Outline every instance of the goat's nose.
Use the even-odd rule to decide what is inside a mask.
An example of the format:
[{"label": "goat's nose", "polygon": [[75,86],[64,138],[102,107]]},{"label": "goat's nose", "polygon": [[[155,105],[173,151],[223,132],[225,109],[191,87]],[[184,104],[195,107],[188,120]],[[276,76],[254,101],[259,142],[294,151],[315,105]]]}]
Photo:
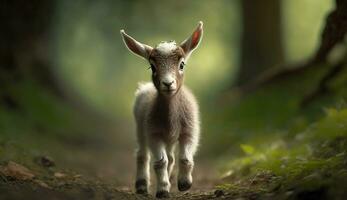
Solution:
[{"label": "goat's nose", "polygon": [[165,86],[169,87],[175,82],[173,81],[169,82],[162,82]]}]

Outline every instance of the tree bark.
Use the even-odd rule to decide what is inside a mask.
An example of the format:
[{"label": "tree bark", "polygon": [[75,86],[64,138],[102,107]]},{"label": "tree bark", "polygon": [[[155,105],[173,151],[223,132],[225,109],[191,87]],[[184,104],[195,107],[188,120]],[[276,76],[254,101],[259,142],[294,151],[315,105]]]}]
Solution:
[{"label": "tree bark", "polygon": [[62,92],[57,83],[54,74],[50,57],[50,36],[51,20],[54,12],[54,1],[32,0],[34,1],[15,1],[5,0],[0,2],[0,20],[1,24],[0,39],[0,101],[8,107],[16,107],[16,101],[10,94],[8,90],[8,86],[17,82],[24,80],[33,80],[37,82],[44,88],[48,89],[57,95],[61,96]]},{"label": "tree bark", "polygon": [[239,71],[237,79],[236,85],[241,85],[253,79],[258,75],[266,70],[266,69],[271,68],[283,63],[284,57],[282,40],[281,17],[281,5],[279,0],[243,0],[241,4],[242,8],[243,28],[241,46],[241,58]]},{"label": "tree bark", "polygon": [[335,0],[336,8],[327,16],[325,25],[321,36],[321,40],[320,44],[313,57],[310,58],[305,62],[299,65],[291,66],[284,66],[279,69],[270,69],[266,71],[247,83],[240,86],[237,90],[243,94],[245,94],[253,91],[260,87],[278,80],[282,80],[283,78],[287,78],[304,72],[309,69],[327,61],[327,58],[333,48],[338,44],[344,41],[347,31],[347,1],[343,0]]}]

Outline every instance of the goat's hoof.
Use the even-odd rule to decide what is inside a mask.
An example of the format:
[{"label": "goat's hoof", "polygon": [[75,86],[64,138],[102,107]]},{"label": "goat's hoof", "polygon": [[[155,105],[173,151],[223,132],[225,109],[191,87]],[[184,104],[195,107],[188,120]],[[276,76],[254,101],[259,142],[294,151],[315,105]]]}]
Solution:
[{"label": "goat's hoof", "polygon": [[178,187],[179,191],[186,191],[190,189],[192,185],[192,182],[191,182],[187,180],[178,180]]},{"label": "goat's hoof", "polygon": [[138,194],[148,194],[147,185],[147,181],[144,179],[139,179],[141,180],[137,180],[135,184],[136,192]]},{"label": "goat's hoof", "polygon": [[163,191],[158,191],[156,194],[156,198],[169,198],[170,196],[168,191],[162,190]]}]

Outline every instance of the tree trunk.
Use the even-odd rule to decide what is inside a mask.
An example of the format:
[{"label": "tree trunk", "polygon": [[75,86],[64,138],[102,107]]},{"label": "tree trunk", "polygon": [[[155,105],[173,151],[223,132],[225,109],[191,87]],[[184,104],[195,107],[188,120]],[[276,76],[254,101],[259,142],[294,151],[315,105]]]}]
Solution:
[{"label": "tree trunk", "polygon": [[325,24],[321,35],[321,39],[320,44],[313,56],[306,61],[298,65],[291,65],[285,66],[285,65],[278,69],[270,69],[261,74],[256,78],[247,83],[242,85],[237,88],[238,92],[244,94],[252,92],[258,88],[276,81],[291,77],[305,72],[313,67],[326,66],[324,65],[319,65],[327,62],[327,58],[330,53],[334,47],[339,44],[343,43],[345,37],[347,33],[347,1],[343,0],[335,0],[335,9],[330,12],[325,21]]},{"label": "tree trunk", "polygon": [[8,87],[13,84],[25,80],[33,80],[43,87],[50,90],[57,95],[63,95],[56,81],[52,68],[52,64],[49,59],[50,45],[50,38],[51,19],[53,15],[54,5],[53,1],[43,1],[38,0],[28,1],[15,1],[5,0],[0,2],[0,20],[1,24],[0,39],[0,104],[4,104],[8,107],[16,107],[16,100],[11,97]]},{"label": "tree trunk", "polygon": [[283,63],[284,57],[282,40],[281,17],[281,5],[279,0],[243,0],[241,4],[242,4],[243,29],[241,45],[241,58],[239,71],[237,79],[236,85],[241,85],[253,79],[262,72],[269,68],[271,68]]}]

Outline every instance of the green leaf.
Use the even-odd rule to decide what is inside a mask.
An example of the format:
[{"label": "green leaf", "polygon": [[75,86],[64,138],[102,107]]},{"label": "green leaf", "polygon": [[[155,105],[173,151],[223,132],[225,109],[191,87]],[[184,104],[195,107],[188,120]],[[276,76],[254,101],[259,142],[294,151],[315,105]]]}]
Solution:
[{"label": "green leaf", "polygon": [[240,147],[244,152],[245,153],[249,155],[252,155],[255,151],[254,147],[250,145],[242,144],[241,143]]}]

